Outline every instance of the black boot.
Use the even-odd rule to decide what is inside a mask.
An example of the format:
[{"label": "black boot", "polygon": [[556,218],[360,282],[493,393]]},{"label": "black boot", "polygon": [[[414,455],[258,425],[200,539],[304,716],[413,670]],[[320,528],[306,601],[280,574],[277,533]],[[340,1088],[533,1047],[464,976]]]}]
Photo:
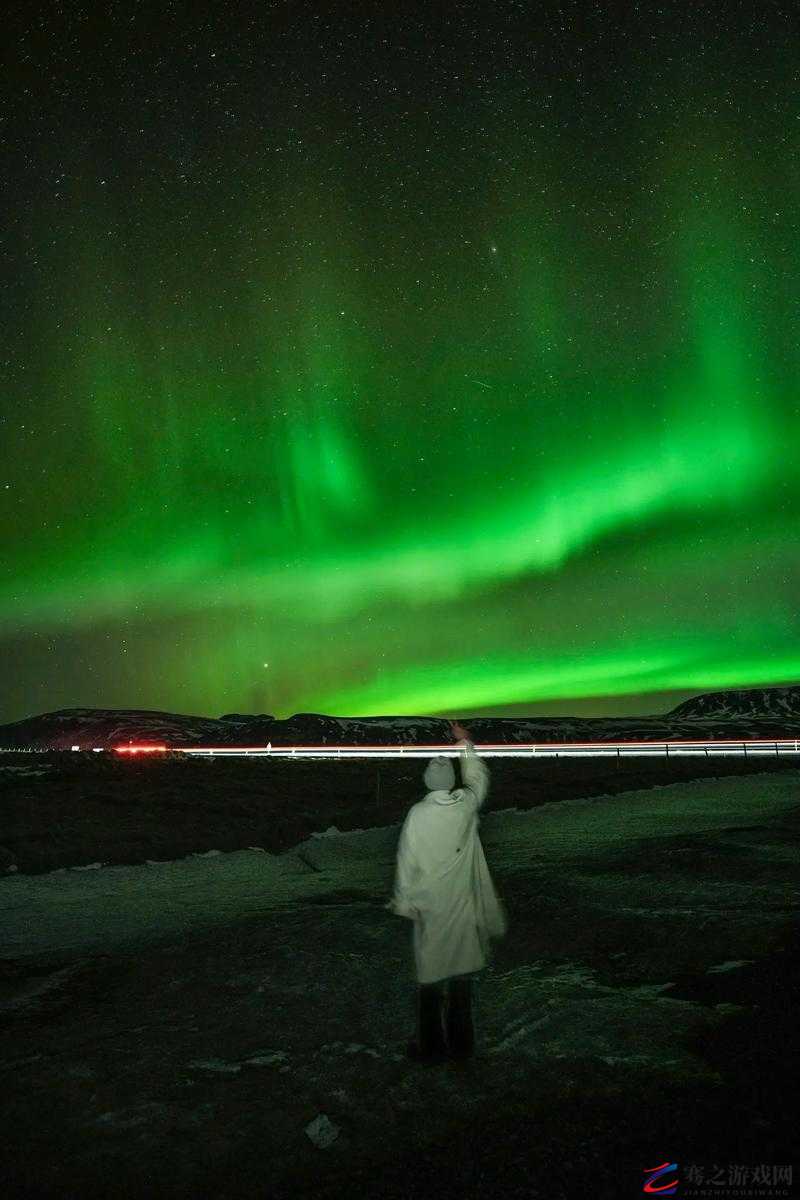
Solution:
[{"label": "black boot", "polygon": [[446,1013],[446,1031],[449,1053],[452,1058],[465,1059],[473,1055],[475,1046],[475,1036],[472,1012],[472,979],[468,975],[449,979]]},{"label": "black boot", "polygon": [[447,1049],[444,1032],[443,1020],[444,987],[441,980],[430,984],[420,984],[417,988],[417,1039],[408,1046],[408,1055],[421,1062],[430,1063],[444,1061]]}]

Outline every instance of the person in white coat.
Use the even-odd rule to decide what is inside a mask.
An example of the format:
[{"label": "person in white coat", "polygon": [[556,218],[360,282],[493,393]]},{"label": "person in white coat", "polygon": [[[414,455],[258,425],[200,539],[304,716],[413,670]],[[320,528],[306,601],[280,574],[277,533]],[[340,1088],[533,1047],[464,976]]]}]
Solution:
[{"label": "person in white coat", "polygon": [[455,738],[459,739],[462,787],[454,789],[455,775],[451,759],[443,755],[431,760],[423,774],[428,793],[409,810],[399,835],[394,892],[386,908],[414,921],[412,937],[417,981],[417,1039],[407,1047],[410,1056],[427,1063],[472,1055],[475,1041],[472,1007],[472,976],[486,965],[490,938],[503,936],[508,928],[505,912],[491,879],[478,832],[478,815],[488,792],[489,770],[477,754],[466,730],[459,723],[450,723]]}]

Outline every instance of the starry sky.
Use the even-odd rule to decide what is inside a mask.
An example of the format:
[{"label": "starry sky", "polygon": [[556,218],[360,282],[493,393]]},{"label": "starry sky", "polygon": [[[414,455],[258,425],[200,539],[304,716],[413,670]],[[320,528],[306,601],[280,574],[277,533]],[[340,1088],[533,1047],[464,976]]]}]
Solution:
[{"label": "starry sky", "polygon": [[660,713],[702,690],[793,683],[800,679],[798,230],[800,107],[790,6],[739,4],[412,3],[50,4],[13,0],[8,7],[1,132],[7,171],[0,245],[0,659],[5,665],[0,720],[71,706],[152,708],[214,716],[229,712],[435,715]]}]

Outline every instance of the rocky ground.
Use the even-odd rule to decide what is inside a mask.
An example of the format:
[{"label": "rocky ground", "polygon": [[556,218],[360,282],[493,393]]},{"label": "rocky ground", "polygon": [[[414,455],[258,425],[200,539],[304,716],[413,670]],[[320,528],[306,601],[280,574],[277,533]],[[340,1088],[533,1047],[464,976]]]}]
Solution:
[{"label": "rocky ground", "polygon": [[[791,1163],[796,1139],[790,1111],[797,1051],[799,770],[789,764],[698,764],[657,764],[536,764],[536,778],[508,762],[493,764],[492,805],[526,812],[487,812],[481,823],[487,859],[509,915],[509,931],[476,984],[477,1056],[465,1066],[418,1067],[402,1054],[414,1021],[409,924],[381,908],[391,884],[394,841],[414,782],[383,766],[378,796],[373,765],[285,764],[285,775],[253,776],[250,763],[83,764],[55,760],[45,774],[4,783],[4,844],[20,868],[0,882],[0,1175],[10,1196],[340,1197],[513,1197],[641,1194],[644,1170],[666,1160],[706,1165]],[[273,829],[282,789],[295,800],[283,830]],[[330,825],[369,832],[314,838]],[[710,778],[688,782],[674,776],[701,767]],[[82,871],[56,869],[96,862],[112,864]],[[180,779],[208,781],[187,790]]]}]

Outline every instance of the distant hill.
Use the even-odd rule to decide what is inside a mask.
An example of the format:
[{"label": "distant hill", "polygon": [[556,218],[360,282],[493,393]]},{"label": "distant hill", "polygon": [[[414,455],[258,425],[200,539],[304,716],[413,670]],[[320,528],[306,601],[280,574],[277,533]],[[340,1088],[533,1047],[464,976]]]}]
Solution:
[{"label": "distant hill", "polygon": [[[174,747],[189,746],[392,745],[434,745],[452,742],[449,724],[444,718],[396,716],[366,717],[339,717],[302,712],[282,721],[270,715],[227,714],[217,719],[156,711],[72,708],[38,715],[0,727],[0,749],[57,749],[110,747],[131,742],[159,742]],[[800,738],[800,686],[783,687],[730,690],[699,695],[687,700],[665,715],[610,718],[500,718],[486,717],[469,719],[466,723],[476,743],[512,744],[516,743],[721,738]]]},{"label": "distant hill", "polygon": [[687,717],[697,718],[762,717],[767,716],[781,720],[797,721],[800,717],[800,686],[728,690],[698,695],[680,704],[666,715],[671,719]]}]

